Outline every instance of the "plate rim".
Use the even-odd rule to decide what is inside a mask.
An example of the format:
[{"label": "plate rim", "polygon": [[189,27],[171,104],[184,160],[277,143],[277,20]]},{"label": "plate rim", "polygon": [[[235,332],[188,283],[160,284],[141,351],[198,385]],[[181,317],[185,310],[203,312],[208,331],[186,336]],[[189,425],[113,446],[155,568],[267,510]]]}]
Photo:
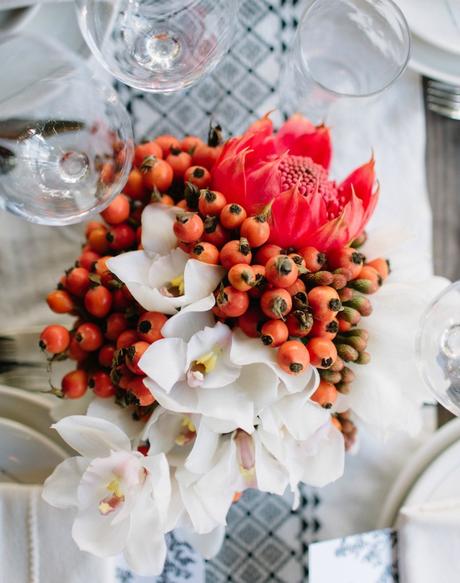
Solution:
[{"label": "plate rim", "polygon": [[398,475],[383,502],[382,508],[377,523],[377,528],[382,528],[393,527],[399,510],[409,495],[411,490],[417,481],[435,458],[441,453],[446,450],[457,441],[460,440],[460,418],[455,418],[433,433],[432,437],[416,451],[408,465],[406,465]]},{"label": "plate rim", "polygon": [[45,445],[50,449],[54,451],[61,459],[63,461],[68,458],[67,454],[61,446],[54,442],[50,438],[36,430],[18,421],[3,417],[0,416],[0,427],[2,426],[7,428],[12,427],[23,432],[24,433],[29,434],[34,439]]},{"label": "plate rim", "polygon": [[[412,33],[412,49],[409,63],[409,67],[419,73],[433,79],[456,85],[460,85],[460,56],[449,52],[428,43],[423,39],[414,33]],[[423,59],[417,58],[417,47],[419,48],[424,46],[439,54],[440,58],[444,55],[458,59],[459,66],[458,73],[453,73],[445,70],[435,69],[430,65],[424,64]]]}]

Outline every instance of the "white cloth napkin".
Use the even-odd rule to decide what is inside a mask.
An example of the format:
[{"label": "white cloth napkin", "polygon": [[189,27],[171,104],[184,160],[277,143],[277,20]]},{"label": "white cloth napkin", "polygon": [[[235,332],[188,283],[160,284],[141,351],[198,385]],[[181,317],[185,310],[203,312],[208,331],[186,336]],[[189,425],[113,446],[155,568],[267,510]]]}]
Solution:
[{"label": "white cloth napkin", "polygon": [[53,508],[41,499],[41,487],[12,484],[0,484],[0,582],[8,583],[113,583],[115,569],[112,559],[102,560],[78,549],[71,536],[72,517],[71,513]]},{"label": "white cloth napkin", "polygon": [[460,499],[438,501],[416,506],[403,507],[398,518],[398,554],[400,583],[431,583],[438,581],[445,583],[458,583],[460,575]]}]

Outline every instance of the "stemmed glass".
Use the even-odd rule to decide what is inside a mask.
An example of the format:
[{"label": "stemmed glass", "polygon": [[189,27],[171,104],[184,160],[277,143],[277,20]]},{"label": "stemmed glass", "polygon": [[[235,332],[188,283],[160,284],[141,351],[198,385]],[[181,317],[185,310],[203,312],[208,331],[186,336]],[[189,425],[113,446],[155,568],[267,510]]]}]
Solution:
[{"label": "stemmed glass", "polygon": [[78,17],[82,33],[98,61],[115,77],[128,85],[144,91],[166,93],[176,91],[190,86],[215,67],[229,47],[233,36],[238,0],[118,0],[111,2],[107,0],[77,0]]},{"label": "stemmed glass", "polygon": [[[78,58],[53,42],[31,35],[10,36],[0,42],[0,60],[6,81],[0,91],[0,207],[34,223],[53,225],[65,225],[83,221],[91,214],[101,211],[122,189],[127,179],[133,156],[132,130],[129,116],[111,87],[100,83]],[[37,56],[35,66],[31,68],[29,59],[20,59],[24,53]]]},{"label": "stemmed glass", "polygon": [[340,99],[349,98],[367,99],[377,95],[391,85],[406,68],[410,53],[410,34],[404,15],[392,0],[314,0],[306,9],[301,19],[291,48],[286,60],[286,65],[281,84],[281,109],[289,114],[298,111],[307,114],[312,121],[319,122],[326,121],[332,106]]},{"label": "stemmed glass", "polygon": [[427,309],[422,319],[416,342],[417,361],[421,373],[428,387],[437,400],[446,408],[456,415],[460,417],[460,280],[449,286],[438,295]]}]

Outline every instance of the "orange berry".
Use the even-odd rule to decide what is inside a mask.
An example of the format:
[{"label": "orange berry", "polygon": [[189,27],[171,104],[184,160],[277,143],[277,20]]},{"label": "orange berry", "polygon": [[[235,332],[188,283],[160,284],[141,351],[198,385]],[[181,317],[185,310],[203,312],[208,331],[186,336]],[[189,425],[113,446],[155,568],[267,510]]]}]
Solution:
[{"label": "orange berry", "polygon": [[225,205],[221,212],[219,217],[221,225],[225,228],[233,230],[238,228],[243,222],[246,218],[247,214],[245,210],[241,205],[234,203],[230,203]]},{"label": "orange berry", "polygon": [[61,290],[54,290],[48,294],[47,298],[47,302],[50,309],[56,313],[69,313],[73,311],[75,307],[75,305],[69,293],[65,291]]},{"label": "orange berry", "polygon": [[68,347],[70,343],[70,335],[68,331],[64,326],[58,325],[49,325],[43,329],[40,335],[39,345],[42,350],[54,354],[58,354],[64,352]]},{"label": "orange berry", "polygon": [[358,274],[357,279],[361,279],[370,280],[375,286],[379,287],[383,284],[383,279],[375,268],[369,265],[365,265]]},{"label": "orange berry", "polygon": [[287,288],[294,284],[298,277],[298,268],[294,261],[286,255],[280,255],[272,257],[268,260],[265,266],[265,277],[270,283],[278,287]]},{"label": "orange berry", "polygon": [[310,312],[302,310],[294,310],[288,314],[286,321],[287,326],[290,334],[292,336],[301,338],[307,336],[310,332],[312,328],[313,324],[313,318]]},{"label": "orange berry", "polygon": [[143,183],[145,187],[150,190],[154,190],[156,188],[161,192],[167,191],[171,185],[174,177],[173,169],[171,167],[165,160],[159,159],[151,159],[147,158],[144,162],[141,168],[143,175]]},{"label": "orange berry", "polygon": [[85,231],[85,237],[88,238],[89,234],[94,230],[100,228],[105,228],[105,226],[102,222],[93,220],[94,221],[90,221],[86,224]]},{"label": "orange berry", "polygon": [[136,397],[138,401],[140,406],[147,406],[152,405],[155,401],[154,397],[148,388],[144,385],[144,381],[145,377],[138,376],[130,379],[127,383],[126,389],[130,392]]},{"label": "orange berry", "polygon": [[204,143],[197,145],[192,155],[193,164],[207,168],[209,170],[211,170],[220,154],[220,148],[210,146]]},{"label": "orange berry", "polygon": [[264,292],[263,293],[260,300],[260,305],[263,312],[268,318],[275,319],[282,319],[289,313],[292,308],[292,299],[288,292],[285,289],[279,288],[277,289],[271,289]]},{"label": "orange berry", "polygon": [[240,291],[244,292],[248,291],[252,288],[255,283],[254,273],[251,266],[244,263],[240,263],[232,266],[228,272],[227,276],[230,283],[234,288]]},{"label": "orange berry", "polygon": [[378,273],[383,281],[387,278],[390,272],[390,268],[389,261],[383,258],[377,258],[367,263],[366,265],[374,268]]},{"label": "orange berry", "polygon": [[163,158],[163,151],[159,144],[155,141],[148,142],[136,145],[134,152],[134,166],[140,167],[146,158],[150,157],[159,158],[159,159]]},{"label": "orange berry", "polygon": [[190,182],[199,188],[206,188],[210,186],[211,180],[211,175],[209,171],[205,168],[200,166],[195,165],[188,168],[184,175],[184,182]]},{"label": "orange berry", "polygon": [[76,267],[67,272],[65,287],[69,291],[74,295],[80,297],[84,296],[90,286],[89,271],[83,267]]},{"label": "orange berry", "polygon": [[88,238],[88,242],[92,250],[101,255],[105,255],[109,249],[109,243],[106,237],[107,233],[107,230],[104,226],[103,228],[95,229],[89,233]]},{"label": "orange berry", "polygon": [[82,267],[91,272],[93,265],[100,257],[100,255],[91,250],[87,250],[82,252],[77,261],[78,266]]},{"label": "orange berry", "polygon": [[279,347],[277,354],[277,361],[280,368],[289,374],[295,375],[302,374],[307,368],[310,362],[308,351],[300,341],[294,340],[288,340]]},{"label": "orange berry", "polygon": [[169,155],[172,148],[176,149],[180,149],[181,145],[180,141],[175,137],[166,133],[155,138],[154,142],[155,141],[161,148],[165,157]]},{"label": "orange berry", "polygon": [[136,330],[129,329],[121,333],[117,339],[116,344],[116,349],[126,348],[135,343],[138,339],[138,335]]},{"label": "orange berry", "polygon": [[120,312],[114,312],[108,316],[104,324],[105,328],[105,337],[110,340],[116,340],[122,332],[128,328],[128,322],[124,314]]},{"label": "orange berry", "polygon": [[338,418],[336,417],[331,417],[331,422],[334,427],[340,431],[342,430],[342,425]]},{"label": "orange berry", "polygon": [[131,249],[136,242],[136,231],[127,223],[121,223],[123,224],[112,225],[110,229],[106,234],[106,238],[109,243],[110,248],[116,251],[125,251]]},{"label": "orange berry", "polygon": [[81,369],[76,370],[68,373],[62,378],[61,385],[61,389],[65,397],[69,399],[77,399],[82,397],[86,392],[88,385],[88,376],[86,372]]},{"label": "orange berry", "polygon": [[309,272],[315,272],[320,271],[326,260],[326,255],[317,250],[316,248],[311,246],[307,246],[300,249],[298,252],[304,259],[306,268]]},{"label": "orange berry", "polygon": [[318,387],[315,392],[310,398],[313,401],[317,403],[323,407],[323,408],[330,409],[333,405],[337,399],[338,393],[336,387],[331,383],[321,380]]},{"label": "orange berry", "polygon": [[115,354],[115,347],[111,344],[106,344],[100,348],[98,355],[98,361],[101,366],[105,368],[112,368],[113,359]]},{"label": "orange berry", "polygon": [[101,398],[107,398],[111,397],[115,395],[115,388],[112,383],[109,374],[103,371],[97,371],[92,373],[88,381],[88,387],[93,390],[95,395]]},{"label": "orange berry", "polygon": [[182,178],[187,170],[192,164],[192,158],[190,154],[181,150],[171,149],[171,152],[166,159],[169,164],[173,170],[174,176],[176,178]]},{"label": "orange berry", "polygon": [[220,261],[225,269],[229,269],[234,265],[241,263],[250,264],[252,259],[252,253],[248,241],[244,238],[227,242],[222,248],[220,252]]},{"label": "orange berry", "polygon": [[259,248],[256,253],[255,258],[256,262],[262,265],[264,265],[273,257],[280,255],[282,250],[280,246],[273,244],[268,243]]},{"label": "orange berry", "polygon": [[84,304],[87,311],[93,316],[100,318],[104,318],[110,311],[112,304],[112,296],[109,290],[101,285],[88,290],[84,297]]},{"label": "orange berry", "polygon": [[215,216],[207,216],[204,221],[204,227],[203,240],[213,244],[220,249],[226,243],[230,240],[230,235],[228,231],[222,227],[219,221],[219,217]]},{"label": "orange berry", "polygon": [[142,356],[149,347],[148,343],[144,341],[137,341],[132,345],[127,348],[127,354],[125,358],[125,363],[128,368],[135,374],[140,375],[144,375],[143,371],[139,368],[138,364]]},{"label": "orange berry", "polygon": [[219,251],[216,246],[210,243],[206,242],[200,242],[194,245],[190,253],[191,257],[205,263],[212,264],[218,264],[219,260]]},{"label": "orange berry", "polygon": [[221,192],[208,189],[203,189],[200,193],[198,204],[198,208],[200,213],[204,216],[212,216],[219,215],[220,213],[227,203],[225,196]]},{"label": "orange berry", "polygon": [[166,194],[162,194],[160,202],[168,206],[174,206],[174,199],[170,196]]},{"label": "orange berry", "polygon": [[140,170],[136,168],[133,168],[130,173],[128,177],[127,181],[123,189],[124,193],[134,200],[142,200],[145,198],[146,194],[143,181],[143,176]]},{"label": "orange berry", "polygon": [[96,324],[89,322],[84,322],[77,327],[75,334],[75,338],[78,343],[80,348],[88,352],[92,352],[98,350],[102,346],[103,342],[103,336],[100,328]]},{"label": "orange berry", "polygon": [[327,286],[316,286],[308,294],[308,302],[314,313],[315,318],[322,319],[328,318],[329,319],[337,313],[341,308],[341,303],[337,291],[331,287]]},{"label": "orange berry", "polygon": [[203,220],[195,213],[181,213],[176,216],[176,220],[173,227],[176,237],[181,241],[187,243],[191,243],[200,239],[204,230]]},{"label": "orange berry", "polygon": [[240,235],[247,238],[251,247],[259,247],[266,243],[270,235],[270,227],[264,215],[259,215],[246,218],[242,224],[240,230]]},{"label": "orange berry", "polygon": [[292,285],[285,289],[291,294],[289,295],[293,296],[300,292],[304,293],[306,292],[306,288],[304,283],[301,279],[297,279]]},{"label": "orange berry", "polygon": [[152,312],[144,312],[139,318],[137,328],[139,338],[145,342],[152,343],[162,338],[161,331],[167,320],[167,316],[159,312]]},{"label": "orange berry", "polygon": [[337,358],[337,350],[334,343],[329,339],[321,337],[314,337],[309,340],[307,344],[307,349],[310,355],[310,359],[313,366],[317,368],[326,369],[331,367]]},{"label": "orange berry", "polygon": [[188,211],[190,210],[188,206],[187,202],[185,199],[181,199],[176,205],[177,207],[182,209],[186,211]]},{"label": "orange berry", "polygon": [[118,194],[108,206],[101,214],[106,222],[112,225],[122,223],[128,219],[130,214],[130,204],[128,198],[122,194]]},{"label": "orange berry", "polygon": [[89,352],[82,349],[79,343],[73,335],[69,345],[68,354],[69,358],[78,362],[79,363],[83,362],[89,355]]},{"label": "orange berry", "polygon": [[261,328],[261,339],[264,344],[268,346],[277,347],[286,342],[289,336],[289,332],[288,328],[285,323],[280,320],[275,320],[271,319],[264,323]]},{"label": "orange berry", "polygon": [[251,338],[255,338],[259,337],[259,330],[261,323],[264,319],[264,315],[258,306],[253,306],[248,309],[243,315],[238,318],[238,325],[245,334]]},{"label": "orange berry", "polygon": [[351,279],[355,279],[363,267],[364,257],[361,253],[350,247],[345,247],[343,248],[331,250],[327,255],[328,265],[334,270],[340,268],[345,268],[349,270],[351,275]]},{"label": "orange berry", "polygon": [[339,322],[336,317],[329,320],[315,320],[313,326],[311,330],[311,335],[315,337],[319,337],[326,338],[332,340],[335,338],[339,330]]},{"label": "orange berry", "polygon": [[247,293],[237,290],[231,286],[227,286],[217,292],[216,303],[217,306],[226,317],[240,317],[246,312],[249,306],[249,298]]},{"label": "orange berry", "polygon": [[203,144],[203,140],[200,137],[196,136],[190,135],[184,138],[181,142],[181,149],[185,152],[192,154],[199,145]]},{"label": "orange berry", "polygon": [[263,265],[253,264],[251,267],[254,274],[255,284],[249,292],[248,292],[251,297],[256,298],[260,298],[262,294],[265,290],[268,284],[265,278],[265,268]]}]

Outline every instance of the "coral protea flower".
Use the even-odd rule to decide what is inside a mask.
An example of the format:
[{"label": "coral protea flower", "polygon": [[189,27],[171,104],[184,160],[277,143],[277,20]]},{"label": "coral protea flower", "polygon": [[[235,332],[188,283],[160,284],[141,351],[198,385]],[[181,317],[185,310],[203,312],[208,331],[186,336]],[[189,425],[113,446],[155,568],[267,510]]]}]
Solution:
[{"label": "coral protea flower", "polygon": [[324,126],[316,127],[300,115],[294,115],[274,135],[271,121],[266,117],[253,124],[243,136],[228,141],[213,170],[213,188],[224,193],[228,201],[240,203],[252,214],[271,202],[271,230],[270,241],[283,247],[299,247],[311,245],[323,251],[346,245],[363,231],[374,210],[378,200],[373,159],[356,170],[339,185],[329,178],[328,171],[331,155],[330,131]]}]

